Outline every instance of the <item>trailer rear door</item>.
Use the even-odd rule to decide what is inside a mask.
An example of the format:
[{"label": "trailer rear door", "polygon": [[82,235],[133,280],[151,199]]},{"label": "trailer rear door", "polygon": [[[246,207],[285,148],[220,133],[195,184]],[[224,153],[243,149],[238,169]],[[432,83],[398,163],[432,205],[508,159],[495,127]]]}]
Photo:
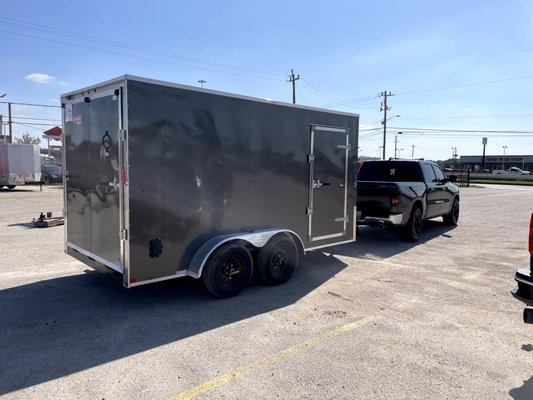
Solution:
[{"label": "trailer rear door", "polygon": [[76,250],[113,269],[123,272],[120,247],[120,182],[119,133],[121,110],[121,100],[120,91],[112,90],[76,100],[65,105],[65,178],[67,222],[67,245]]},{"label": "trailer rear door", "polygon": [[346,236],[346,226],[348,219],[346,206],[347,196],[347,165],[349,146],[349,135],[348,129],[344,128],[317,126],[311,126],[310,179],[309,206],[308,210],[309,218],[309,241],[317,241]]}]

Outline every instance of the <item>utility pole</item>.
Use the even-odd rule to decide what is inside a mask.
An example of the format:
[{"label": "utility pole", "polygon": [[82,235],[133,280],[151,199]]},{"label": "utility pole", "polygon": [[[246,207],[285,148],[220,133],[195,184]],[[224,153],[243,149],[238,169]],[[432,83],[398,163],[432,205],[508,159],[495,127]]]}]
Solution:
[{"label": "utility pole", "polygon": [[296,104],[296,80],[298,80],[300,79],[299,74],[295,74],[292,68],[291,70],[291,74],[289,75],[289,79],[290,80],[286,81],[292,83],[292,103],[295,104]]},{"label": "utility pole", "polygon": [[485,159],[486,149],[487,141],[487,137],[483,137],[482,141],[483,149],[482,162],[481,169],[482,171],[485,167]]},{"label": "utility pole", "polygon": [[204,83],[205,85],[206,81],[202,79],[197,81],[199,84],[200,82],[201,88],[204,88]]},{"label": "utility pole", "polygon": [[505,159],[507,146],[506,145],[502,146],[503,148],[503,154],[502,165],[502,169],[505,170]]},{"label": "utility pole", "polygon": [[393,96],[391,92],[384,91],[380,93],[379,97],[384,97],[384,101],[381,104],[380,112],[382,110],[384,114],[382,123],[383,127],[383,154],[382,159],[385,160],[386,156],[386,133],[387,115],[387,111],[391,109],[389,108],[387,104],[387,100],[389,96]]},{"label": "utility pole", "polygon": [[457,148],[455,147],[453,147],[451,148],[452,152],[452,164],[454,171],[455,169],[455,165],[458,154],[457,153]]},{"label": "utility pole", "polygon": [[412,151],[412,153],[411,158],[414,159],[414,153],[415,145],[411,145]]},{"label": "utility pole", "polygon": [[401,135],[402,133],[403,132],[398,132],[395,136],[395,145],[394,158],[399,158],[398,153],[398,135]]},{"label": "utility pole", "polygon": [[8,105],[8,124],[9,134],[9,138],[7,141],[7,143],[12,143],[12,137],[13,139],[12,130],[12,115],[11,106],[11,102],[9,102]]}]

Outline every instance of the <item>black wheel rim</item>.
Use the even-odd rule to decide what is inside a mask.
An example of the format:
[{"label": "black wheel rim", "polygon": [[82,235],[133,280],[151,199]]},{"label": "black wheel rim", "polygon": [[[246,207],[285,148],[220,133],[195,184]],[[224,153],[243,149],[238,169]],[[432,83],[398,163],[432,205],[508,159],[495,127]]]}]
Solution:
[{"label": "black wheel rim", "polygon": [[459,216],[459,205],[457,202],[454,206],[452,214],[454,224],[455,223],[457,223]]},{"label": "black wheel rim", "polygon": [[279,276],[283,275],[287,270],[287,269],[290,264],[290,256],[287,250],[280,248],[273,252],[271,260],[271,267],[273,275]]},{"label": "black wheel rim", "polygon": [[413,237],[417,238],[421,235],[420,234],[422,227],[422,220],[421,216],[419,212],[416,212],[413,217],[413,225],[412,227]]},{"label": "black wheel rim", "polygon": [[243,276],[245,265],[243,258],[233,255],[226,259],[221,263],[220,274],[219,274],[221,285],[228,287],[233,287],[239,283]]}]

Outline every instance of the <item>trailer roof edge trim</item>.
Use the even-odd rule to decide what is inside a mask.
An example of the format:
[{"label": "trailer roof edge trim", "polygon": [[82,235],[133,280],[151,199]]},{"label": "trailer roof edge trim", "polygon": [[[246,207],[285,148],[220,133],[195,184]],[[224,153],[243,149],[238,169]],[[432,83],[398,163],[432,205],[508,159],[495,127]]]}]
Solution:
[{"label": "trailer roof edge trim", "polygon": [[62,99],[64,97],[77,95],[88,91],[115,84],[119,82],[128,80],[158,85],[211,94],[254,101],[269,104],[292,107],[301,109],[331,113],[359,117],[359,113],[353,113],[335,110],[289,103],[250,96],[242,95],[235,93],[221,91],[176,83],[131,75],[123,75],[116,78],[105,81],[99,84],[93,85],[61,95]]}]

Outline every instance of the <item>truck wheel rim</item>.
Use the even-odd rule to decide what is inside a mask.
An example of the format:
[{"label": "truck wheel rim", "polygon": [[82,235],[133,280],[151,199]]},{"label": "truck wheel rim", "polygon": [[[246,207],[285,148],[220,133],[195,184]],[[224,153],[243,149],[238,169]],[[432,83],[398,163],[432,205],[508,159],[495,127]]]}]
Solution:
[{"label": "truck wheel rim", "polygon": [[453,220],[455,224],[458,220],[459,214],[459,205],[457,202],[454,206],[453,211]]},{"label": "truck wheel rim", "polygon": [[421,230],[422,226],[422,222],[421,217],[419,213],[416,213],[414,217],[413,224],[413,232],[415,237],[419,237]]}]

